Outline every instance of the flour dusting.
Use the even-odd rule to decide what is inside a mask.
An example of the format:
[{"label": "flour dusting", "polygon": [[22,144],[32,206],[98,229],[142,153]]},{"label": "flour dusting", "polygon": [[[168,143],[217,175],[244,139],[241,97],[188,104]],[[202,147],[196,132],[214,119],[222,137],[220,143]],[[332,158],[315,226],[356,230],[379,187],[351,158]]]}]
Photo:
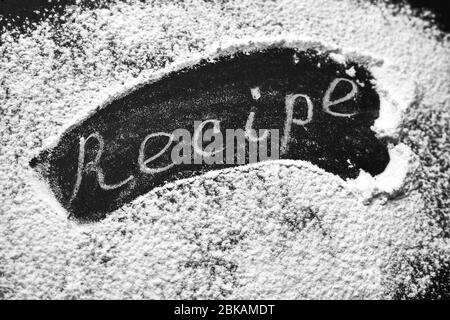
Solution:
[{"label": "flour dusting", "polygon": [[[58,14],[63,22],[54,22],[50,19],[33,22],[27,32],[2,24],[0,31],[0,299],[77,299],[96,298],[143,299],[224,299],[308,299],[313,298],[354,299],[448,297],[449,241],[449,182],[450,38],[406,9],[393,8],[382,3],[364,3],[347,0],[262,1],[243,0],[220,3],[196,0],[179,2],[129,0],[112,2],[99,8],[75,5]],[[380,116],[372,128],[379,138],[390,144],[390,163],[382,174],[375,176],[362,172],[356,180],[346,181],[305,161],[271,161],[219,171],[167,184],[135,199],[97,223],[83,224],[68,218],[63,209],[50,204],[52,197],[35,179],[29,160],[45,147],[58,141],[61,132],[114,98],[169,71],[216,54],[232,53],[244,48],[257,48],[287,46],[331,52],[337,62],[356,61],[368,67],[373,74],[380,99]],[[261,93],[255,88],[252,93],[256,101]],[[346,72],[351,78],[356,70],[349,68]]]}]

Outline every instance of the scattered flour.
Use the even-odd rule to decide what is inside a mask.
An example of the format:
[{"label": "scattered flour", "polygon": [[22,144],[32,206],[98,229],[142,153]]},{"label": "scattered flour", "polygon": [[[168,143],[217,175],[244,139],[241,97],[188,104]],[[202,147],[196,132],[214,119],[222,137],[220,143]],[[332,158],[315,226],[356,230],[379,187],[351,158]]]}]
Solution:
[{"label": "scattered flour", "polygon": [[346,70],[346,74],[350,76],[351,77],[355,77],[356,73],[356,71],[353,66],[352,67]]},{"label": "scattered flour", "polygon": [[[82,9],[75,6],[67,13],[63,27],[56,27],[47,21],[39,22],[26,34],[16,34],[9,30],[1,30],[0,39],[0,232],[0,297],[11,298],[385,298],[426,296],[434,285],[432,279],[450,259],[448,241],[441,236],[440,226],[429,213],[427,198],[417,186],[427,181],[420,173],[422,166],[432,166],[410,150],[425,150],[417,145],[432,139],[435,124],[448,129],[450,98],[450,38],[404,10],[394,15],[387,6],[352,1],[317,0],[264,2],[238,0],[219,4],[194,0],[177,3],[154,1],[150,3],[130,0],[111,4],[101,9]],[[391,163],[383,174],[374,178],[364,174],[350,183],[302,161],[277,161],[230,169],[166,185],[140,197],[96,224],[81,224],[68,219],[61,208],[49,205],[44,186],[36,184],[27,162],[49,139],[53,140],[78,115],[90,112],[109,98],[133,85],[147,81],[162,70],[207,56],[214,50],[236,50],[237,46],[256,44],[262,39],[281,42],[299,38],[312,40],[301,43],[328,50],[334,47],[336,59],[369,59],[381,98],[381,114],[374,127],[379,137],[392,140]],[[443,170],[441,145],[433,146],[433,179],[437,183],[428,190],[433,194],[448,186],[448,171]],[[408,121],[410,108],[435,115],[421,135],[415,131],[403,132],[401,124]],[[449,133],[444,131],[438,138],[445,144]],[[376,194],[390,196],[373,197],[369,203],[362,201]]]}]

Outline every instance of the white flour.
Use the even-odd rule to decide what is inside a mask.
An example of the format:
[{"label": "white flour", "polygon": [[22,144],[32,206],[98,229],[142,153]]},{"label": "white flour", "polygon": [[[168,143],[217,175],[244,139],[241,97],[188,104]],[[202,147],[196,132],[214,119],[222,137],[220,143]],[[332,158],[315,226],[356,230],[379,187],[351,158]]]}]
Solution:
[{"label": "white flour", "polygon": [[[429,289],[433,272],[440,270],[442,258],[449,255],[448,244],[439,237],[441,229],[430,215],[426,196],[413,186],[433,176],[430,194],[442,194],[448,174],[441,159],[447,156],[450,95],[450,39],[407,12],[393,15],[388,8],[351,1],[278,1],[267,3],[239,0],[220,5],[201,1],[187,1],[182,4],[146,4],[136,1],[111,5],[109,9],[81,10],[76,7],[66,16],[66,24],[58,32],[47,22],[40,23],[27,35],[14,36],[2,30],[0,52],[1,151],[0,156],[0,294],[7,298],[386,298],[399,296],[399,288],[407,286],[405,295],[418,296]],[[381,68],[374,74],[398,109],[406,113],[404,122],[414,115],[408,113],[409,108],[431,115],[429,129],[407,131],[405,140],[416,152],[430,150],[433,156],[422,171],[430,175],[403,175],[409,186],[405,197],[392,200],[385,196],[365,203],[339,178],[301,161],[283,161],[233,169],[171,184],[142,196],[97,223],[84,225],[68,220],[62,209],[52,207],[33,182],[28,160],[44,145],[43,140],[52,139],[76,116],[87,112],[124,87],[147,78],[164,67],[201,57],[218,48],[262,38],[280,39],[307,38],[344,50],[345,56],[372,56],[391,66],[388,70]],[[393,123],[379,135],[398,136],[398,119],[386,116]],[[436,141],[433,126],[443,128],[436,146],[426,141]],[[419,275],[409,261],[421,265],[428,273]],[[392,191],[399,193],[401,186],[391,185]],[[390,174],[402,175],[402,171],[391,170]]]}]

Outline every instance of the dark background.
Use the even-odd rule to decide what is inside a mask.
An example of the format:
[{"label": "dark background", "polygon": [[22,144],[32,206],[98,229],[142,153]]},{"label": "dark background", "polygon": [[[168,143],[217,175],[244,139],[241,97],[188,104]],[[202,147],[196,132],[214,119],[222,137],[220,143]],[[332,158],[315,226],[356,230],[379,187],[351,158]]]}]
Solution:
[{"label": "dark background", "polygon": [[[314,105],[312,121],[305,125],[292,125],[288,151],[280,159],[301,159],[309,162],[344,179],[358,177],[361,168],[372,175],[380,174],[387,166],[389,159],[386,142],[378,139],[370,128],[379,115],[379,98],[371,82],[373,76],[363,67],[351,62],[347,65],[341,65],[314,50],[300,51],[289,49],[270,49],[249,54],[236,53],[232,56],[223,57],[213,62],[205,61],[177,72],[171,73],[156,82],[148,84],[109,104],[75,127],[64,133],[56,146],[43,152],[29,163],[46,177],[54,193],[63,206],[79,220],[88,221],[97,220],[140,195],[168,182],[190,177],[230,166],[230,164],[194,164],[178,165],[164,172],[153,174],[145,174],[140,171],[137,162],[140,145],[148,133],[171,132],[179,128],[185,128],[193,134],[195,120],[216,119],[220,121],[220,130],[245,128],[248,115],[252,110],[257,113],[253,129],[279,129],[281,138],[286,119],[285,102],[286,95],[300,92],[308,95]],[[112,177],[115,184],[133,174],[134,180],[120,189],[104,191],[98,186],[96,173],[85,174],[76,199],[71,200],[78,161],[79,137],[87,137],[93,132],[98,132],[106,143],[100,162],[107,181]],[[356,113],[350,118],[335,117],[320,109],[323,96],[329,85],[336,77],[349,79],[344,70],[351,66],[356,70],[354,81],[365,84],[358,86],[356,97],[340,105],[339,112]],[[167,144],[167,139],[153,139],[146,147],[146,157],[157,154]],[[162,167],[172,163],[169,151],[151,163],[150,167]],[[94,159],[98,149],[94,140],[86,144],[86,159]],[[303,101],[299,101],[292,116],[297,119],[304,119],[306,115]],[[350,88],[340,85],[334,90],[331,98],[343,97]],[[250,88],[256,86],[261,89],[261,98],[256,101],[251,97]],[[244,163],[249,163],[249,147],[246,142],[245,149]],[[237,154],[236,144],[232,153]],[[297,62],[292,58],[295,54],[298,58]],[[223,142],[227,138],[222,134]]]},{"label": "dark background", "polygon": [[[11,26],[16,26],[23,28],[27,21],[37,21],[48,17],[58,23],[58,16],[51,13],[60,13],[65,11],[67,6],[74,5],[77,0],[0,0],[0,28],[6,26],[8,22]],[[450,31],[450,18],[449,1],[443,0],[353,0],[360,2],[368,1],[375,2],[382,1],[401,5],[408,3],[413,9],[416,15],[420,16],[424,10],[429,10],[433,12],[435,16],[434,20],[441,30],[446,32]],[[108,0],[81,0],[79,4],[83,7],[95,8],[108,6]],[[215,0],[221,2],[224,0]]]}]

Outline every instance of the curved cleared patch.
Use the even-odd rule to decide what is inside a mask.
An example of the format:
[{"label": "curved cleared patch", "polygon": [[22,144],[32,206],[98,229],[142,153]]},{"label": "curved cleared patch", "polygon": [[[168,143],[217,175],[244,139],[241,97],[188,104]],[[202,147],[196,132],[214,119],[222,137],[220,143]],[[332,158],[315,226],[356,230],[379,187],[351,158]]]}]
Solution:
[{"label": "curved cleared patch", "polygon": [[[385,143],[376,138],[371,128],[379,115],[380,99],[374,87],[371,74],[361,65],[350,62],[343,64],[331,55],[313,50],[297,50],[286,47],[249,52],[240,52],[211,61],[204,60],[197,65],[172,72],[153,82],[144,85],[112,101],[86,119],[65,131],[56,145],[43,151],[30,162],[46,179],[59,202],[74,216],[80,219],[95,220],[152,189],[168,182],[201,174],[207,171],[272,159],[298,159],[308,161],[344,179],[357,177],[361,169],[373,175],[382,173],[390,159]],[[181,150],[183,164],[174,164],[173,149]],[[205,163],[199,156],[213,150],[215,156]],[[227,130],[243,135],[243,139],[228,139]],[[181,129],[185,136],[175,135]],[[224,147],[223,156],[217,151]],[[268,143],[261,149],[262,142]]]}]

